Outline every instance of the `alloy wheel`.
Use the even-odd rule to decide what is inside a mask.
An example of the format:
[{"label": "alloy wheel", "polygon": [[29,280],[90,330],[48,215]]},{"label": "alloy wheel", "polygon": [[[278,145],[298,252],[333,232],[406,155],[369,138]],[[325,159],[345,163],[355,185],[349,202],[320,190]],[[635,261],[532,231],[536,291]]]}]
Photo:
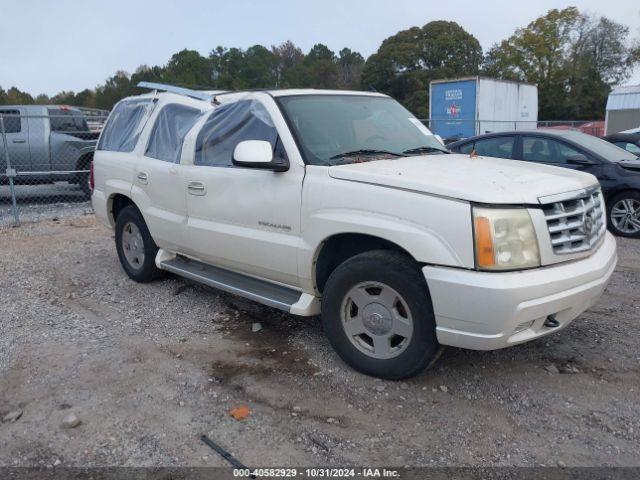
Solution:
[{"label": "alloy wheel", "polygon": [[341,308],[341,319],[344,330],[351,343],[359,350],[367,356],[378,359],[387,359],[395,357],[402,353],[410,343],[413,333],[413,318],[406,302],[399,293],[389,286],[379,282],[363,282],[351,288],[344,298]]},{"label": "alloy wheel", "polygon": [[145,258],[145,253],[143,237],[138,227],[132,222],[127,222],[124,226],[122,232],[122,247],[125,258],[131,267],[135,269],[139,269],[143,266]]},{"label": "alloy wheel", "polygon": [[632,198],[628,198],[617,201],[613,206],[611,212],[611,221],[615,228],[626,234],[636,234],[640,232],[640,201]]}]

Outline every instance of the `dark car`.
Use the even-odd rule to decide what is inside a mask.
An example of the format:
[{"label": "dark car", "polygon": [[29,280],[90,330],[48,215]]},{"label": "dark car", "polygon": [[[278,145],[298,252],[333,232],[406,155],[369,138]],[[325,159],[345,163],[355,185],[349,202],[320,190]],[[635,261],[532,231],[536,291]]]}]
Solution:
[{"label": "dark car", "polygon": [[624,149],[633,154],[640,157],[640,132],[636,132],[634,133],[617,133],[602,137],[607,141],[619,147]]},{"label": "dark car", "polygon": [[640,237],[640,160],[637,156],[602,139],[575,131],[565,130],[540,130],[504,132],[488,134],[469,138],[449,144],[447,148],[453,152],[469,154],[474,151],[479,155],[520,160],[580,170],[593,174],[600,182],[606,202],[610,230],[617,235],[629,237]]}]

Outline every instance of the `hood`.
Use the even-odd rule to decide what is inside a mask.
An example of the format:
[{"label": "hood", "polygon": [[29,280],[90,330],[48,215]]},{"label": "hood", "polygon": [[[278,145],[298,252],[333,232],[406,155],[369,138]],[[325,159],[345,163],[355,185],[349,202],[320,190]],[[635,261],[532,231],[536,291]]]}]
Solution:
[{"label": "hood", "polygon": [[578,190],[598,184],[597,179],[590,174],[565,168],[548,166],[513,160],[484,157],[471,157],[459,154],[417,156],[333,166],[329,168],[329,174],[332,178],[411,190],[442,196],[481,203],[498,204],[537,204],[539,197]]}]

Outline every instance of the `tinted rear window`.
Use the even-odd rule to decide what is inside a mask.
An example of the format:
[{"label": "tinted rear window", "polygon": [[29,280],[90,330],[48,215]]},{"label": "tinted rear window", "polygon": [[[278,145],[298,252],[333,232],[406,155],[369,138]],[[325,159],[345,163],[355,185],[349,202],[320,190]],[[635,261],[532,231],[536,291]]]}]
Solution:
[{"label": "tinted rear window", "polygon": [[152,158],[175,163],[179,163],[184,138],[188,132],[193,126],[201,114],[200,110],[182,105],[174,104],[170,104],[163,107],[159,112],[152,130],[145,155]]},{"label": "tinted rear window", "polygon": [[153,110],[155,105],[155,99],[149,98],[128,100],[119,102],[110,115],[107,121],[100,138],[97,149],[104,150],[122,152],[131,152],[135,147],[148,118]]},{"label": "tinted rear window", "polygon": [[48,111],[51,129],[54,132],[88,132],[89,130],[85,117],[81,112],[73,110],[56,108],[49,108]]}]

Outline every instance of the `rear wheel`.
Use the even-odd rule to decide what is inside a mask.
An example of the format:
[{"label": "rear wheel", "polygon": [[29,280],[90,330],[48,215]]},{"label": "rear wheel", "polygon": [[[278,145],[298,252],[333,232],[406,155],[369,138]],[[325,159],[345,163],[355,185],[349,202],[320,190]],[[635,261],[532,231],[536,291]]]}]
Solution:
[{"label": "rear wheel", "polygon": [[610,228],[613,233],[620,236],[636,238],[640,236],[640,192],[634,191],[628,191],[615,196],[609,202],[608,213]]},{"label": "rear wheel", "polygon": [[122,209],[118,214],[116,221],[115,234],[116,248],[121,265],[129,277],[135,281],[143,283],[149,282],[159,277],[161,272],[155,265],[155,259],[158,249],[149,232],[145,222],[138,209],[132,205]]},{"label": "rear wheel", "polygon": [[324,330],[333,347],[344,361],[360,372],[377,377],[396,380],[414,376],[436,360],[441,350],[436,338],[434,315],[427,285],[418,267],[412,259],[399,253],[386,251],[372,251],[355,256],[341,264],[330,276],[325,287],[322,302],[322,317]]}]

